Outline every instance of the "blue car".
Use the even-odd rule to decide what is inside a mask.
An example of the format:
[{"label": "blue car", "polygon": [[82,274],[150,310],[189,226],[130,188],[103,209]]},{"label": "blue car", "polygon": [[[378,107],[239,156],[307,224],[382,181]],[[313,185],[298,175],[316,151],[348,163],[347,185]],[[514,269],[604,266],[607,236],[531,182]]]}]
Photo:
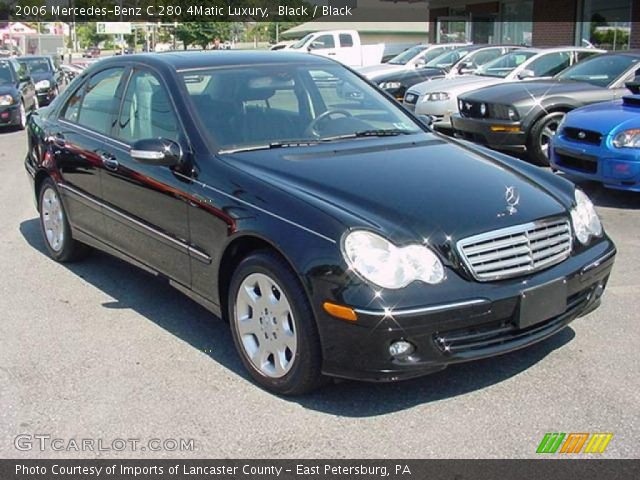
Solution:
[{"label": "blue car", "polygon": [[621,100],[595,104],[577,109],[567,114],[553,139],[550,161],[552,168],[570,174],[575,177],[601,182],[605,187],[640,192],[640,81],[635,81],[626,85],[632,93]]}]

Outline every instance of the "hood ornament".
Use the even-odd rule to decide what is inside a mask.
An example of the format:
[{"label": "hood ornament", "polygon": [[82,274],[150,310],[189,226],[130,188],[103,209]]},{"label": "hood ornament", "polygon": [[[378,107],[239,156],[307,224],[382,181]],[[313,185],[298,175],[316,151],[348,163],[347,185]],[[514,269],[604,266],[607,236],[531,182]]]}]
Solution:
[{"label": "hood ornament", "polygon": [[514,215],[518,211],[517,207],[520,201],[520,194],[518,190],[513,186],[505,186],[505,192],[504,197],[507,204],[506,210],[498,214],[498,217],[502,217],[508,215]]}]

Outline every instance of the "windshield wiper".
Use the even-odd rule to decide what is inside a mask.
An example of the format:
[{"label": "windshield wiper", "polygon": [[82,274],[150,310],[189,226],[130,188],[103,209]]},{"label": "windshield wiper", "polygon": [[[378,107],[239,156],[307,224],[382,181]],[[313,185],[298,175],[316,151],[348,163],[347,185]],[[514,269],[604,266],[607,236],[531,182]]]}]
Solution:
[{"label": "windshield wiper", "polygon": [[223,154],[236,153],[246,151],[265,150],[279,148],[295,147],[316,145],[320,143],[320,140],[310,139],[309,140],[303,139],[295,139],[293,140],[279,140],[265,144],[241,146],[236,148],[222,149],[217,153]]},{"label": "windshield wiper", "polygon": [[402,129],[372,129],[370,130],[365,130],[359,131],[352,133],[328,137],[321,138],[320,140],[324,142],[328,142],[336,140],[348,139],[352,138],[375,137],[397,136],[402,135],[408,135],[418,133],[417,131]]}]

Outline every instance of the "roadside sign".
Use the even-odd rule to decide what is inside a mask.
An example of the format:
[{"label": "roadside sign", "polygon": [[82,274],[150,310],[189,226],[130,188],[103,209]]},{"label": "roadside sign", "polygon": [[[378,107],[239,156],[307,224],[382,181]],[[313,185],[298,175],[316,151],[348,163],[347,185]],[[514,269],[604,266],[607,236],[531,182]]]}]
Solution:
[{"label": "roadside sign", "polygon": [[117,34],[130,35],[132,32],[131,22],[97,22],[96,27],[96,33],[101,34]]}]

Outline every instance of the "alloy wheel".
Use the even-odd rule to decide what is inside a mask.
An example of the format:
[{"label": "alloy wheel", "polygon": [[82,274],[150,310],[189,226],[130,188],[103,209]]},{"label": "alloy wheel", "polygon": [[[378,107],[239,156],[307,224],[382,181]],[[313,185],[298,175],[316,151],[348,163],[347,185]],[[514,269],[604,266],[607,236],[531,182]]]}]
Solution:
[{"label": "alloy wheel", "polygon": [[539,143],[540,151],[544,154],[547,159],[549,158],[549,152],[550,144],[552,139],[555,135],[559,126],[566,115],[566,114],[562,112],[558,112],[552,115],[550,119],[545,123],[544,127],[540,133],[539,138]]},{"label": "alloy wheel", "polygon": [[260,273],[251,273],[242,282],[236,296],[235,320],[241,347],[254,368],[262,375],[271,378],[281,378],[289,372],[293,365],[297,348],[296,325],[291,305],[280,285],[267,275]]},{"label": "alloy wheel", "polygon": [[41,215],[46,239],[48,244],[54,251],[59,252],[63,247],[65,238],[65,228],[64,215],[59,197],[56,191],[52,187],[47,187],[42,196]]}]

